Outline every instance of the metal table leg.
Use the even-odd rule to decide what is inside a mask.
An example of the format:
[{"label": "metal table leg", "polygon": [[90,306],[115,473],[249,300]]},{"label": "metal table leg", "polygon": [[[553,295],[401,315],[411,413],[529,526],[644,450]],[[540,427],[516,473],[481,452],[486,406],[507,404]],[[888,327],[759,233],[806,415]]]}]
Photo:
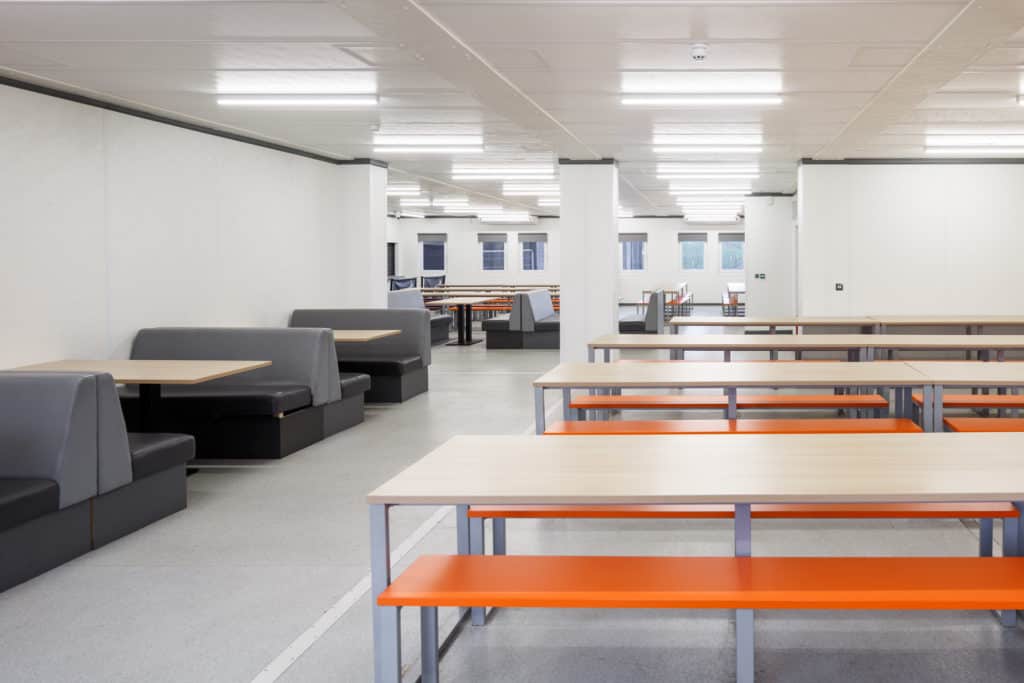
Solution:
[{"label": "metal table leg", "polygon": [[[484,519],[479,517],[469,518],[470,528],[469,538],[470,546],[470,554],[475,555],[483,555],[485,550],[484,525]],[[475,626],[481,626],[485,624],[486,611],[486,607],[482,606],[471,606],[471,623]]]},{"label": "metal table leg", "polygon": [[439,659],[438,614],[437,607],[425,607],[420,607],[421,649],[421,683],[439,683]]},{"label": "metal table leg", "polygon": [[[754,613],[752,609],[738,609],[735,615],[736,622],[735,626],[737,683],[754,683]],[[736,504],[734,515],[734,552],[736,557],[751,557],[751,506],[747,504]]]},{"label": "metal table leg", "polygon": [[387,588],[391,581],[389,524],[388,513],[389,506],[381,504],[372,504],[370,509],[371,555],[371,583],[373,603],[374,663],[374,683],[400,683],[401,673],[401,638],[400,615],[398,607],[384,607],[377,605],[377,597]]},{"label": "metal table leg", "polygon": [[545,419],[544,392],[544,387],[534,387],[535,409],[535,433],[539,435],[543,434],[546,428]]},{"label": "metal table leg", "polygon": [[[1021,526],[1019,518],[1003,518],[1003,557],[1016,557],[1020,555],[1020,534]],[[1005,627],[1014,628],[1017,624],[1017,611],[1014,609],[1001,610],[1000,617],[1001,624]]]},{"label": "metal table leg", "polygon": [[729,387],[725,389],[728,402],[726,410],[726,419],[731,420],[737,419],[738,414],[737,405],[737,387]]},{"label": "metal table leg", "polygon": [[157,418],[158,406],[161,396],[161,384],[139,384],[139,419],[141,431],[146,432],[154,432],[159,431],[158,419]]}]

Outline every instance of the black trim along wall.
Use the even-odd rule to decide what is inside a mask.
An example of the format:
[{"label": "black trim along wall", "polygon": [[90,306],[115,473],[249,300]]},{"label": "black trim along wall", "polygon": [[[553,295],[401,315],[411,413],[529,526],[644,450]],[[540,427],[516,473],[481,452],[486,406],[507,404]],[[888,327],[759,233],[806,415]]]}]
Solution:
[{"label": "black trim along wall", "polygon": [[0,85],[28,91],[159,123],[284,153],[303,157],[335,165],[344,165],[367,164],[385,168],[389,167],[386,162],[372,159],[340,159],[281,144],[188,121],[94,98],[76,93],[64,91],[32,82],[24,81],[0,75]]},{"label": "black trim along wall", "polygon": [[862,158],[827,160],[820,160],[805,158],[799,162],[803,165],[919,165],[968,164],[984,165],[1003,164],[1024,164],[1024,158],[961,158],[937,157],[935,158]]}]

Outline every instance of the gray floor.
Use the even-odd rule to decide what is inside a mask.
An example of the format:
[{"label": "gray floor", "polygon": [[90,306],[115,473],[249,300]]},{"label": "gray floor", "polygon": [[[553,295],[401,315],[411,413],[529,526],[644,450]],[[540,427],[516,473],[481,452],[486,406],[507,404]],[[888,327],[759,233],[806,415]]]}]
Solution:
[{"label": "gray floor", "polygon": [[[402,405],[370,408],[366,423],[278,462],[205,469],[190,479],[189,509],[0,595],[0,681],[251,681],[285,652],[301,654],[278,681],[371,681],[370,598],[361,592],[368,569],[365,493],[455,433],[528,433],[532,431],[532,378],[558,361],[556,351],[488,351],[479,345],[469,348],[436,347],[430,392]],[[733,676],[731,621],[727,612],[595,612],[504,610],[492,613],[485,628],[462,627],[442,662],[442,679],[449,682],[510,681],[730,681]],[[1024,681],[1024,634],[1004,630],[986,613],[766,613],[757,618],[758,673],[761,681]],[[728,554],[732,548],[729,522],[516,520],[509,523],[509,550],[516,553]],[[755,526],[755,554],[973,554],[977,541],[976,525],[955,521],[761,522]],[[419,531],[424,537],[411,548],[403,564],[423,552],[452,552],[455,530],[450,512],[433,527],[423,525],[441,512],[430,508],[401,508],[394,517],[395,546]],[[407,681],[418,676],[418,620],[411,610],[403,620]],[[338,619],[322,632],[307,632],[325,613]],[[455,613],[441,615],[445,633],[456,627]],[[291,647],[306,632],[308,649]]]}]

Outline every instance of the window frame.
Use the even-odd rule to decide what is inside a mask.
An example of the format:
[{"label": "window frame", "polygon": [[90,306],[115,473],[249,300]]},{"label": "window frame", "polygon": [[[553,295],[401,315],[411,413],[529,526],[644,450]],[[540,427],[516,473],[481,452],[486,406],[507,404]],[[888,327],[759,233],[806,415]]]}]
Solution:
[{"label": "window frame", "polygon": [[[620,250],[619,259],[619,268],[620,272],[643,272],[647,270],[648,261],[647,248],[648,239],[646,233],[619,233]],[[626,249],[625,244],[635,242],[640,242],[640,268],[628,268],[626,262]]]},{"label": "window frame", "polygon": [[[705,231],[704,233],[678,233],[679,255],[679,267],[682,272],[702,272],[707,270],[707,249],[708,235]],[[700,268],[688,268],[686,265],[686,244],[701,244],[701,249]]]},{"label": "window frame", "polygon": [[[448,255],[446,242],[424,241],[420,241],[420,270],[424,273],[442,273],[446,272],[447,266],[447,259]],[[440,247],[441,251],[441,261],[442,269],[427,268],[427,258],[426,249],[428,246],[435,247]]]},{"label": "window frame", "polygon": [[[733,273],[745,271],[746,262],[745,257],[745,233],[719,233],[718,237],[719,249],[719,272],[726,273]],[[725,245],[731,243],[740,243],[740,266],[737,268],[729,268],[725,267],[725,263],[726,249]]]},{"label": "window frame", "polygon": [[[520,268],[522,272],[544,272],[547,268],[547,240],[539,239],[522,239],[520,242]],[[539,262],[541,267],[526,268],[527,245],[532,245],[530,248],[533,253],[534,266]]]}]

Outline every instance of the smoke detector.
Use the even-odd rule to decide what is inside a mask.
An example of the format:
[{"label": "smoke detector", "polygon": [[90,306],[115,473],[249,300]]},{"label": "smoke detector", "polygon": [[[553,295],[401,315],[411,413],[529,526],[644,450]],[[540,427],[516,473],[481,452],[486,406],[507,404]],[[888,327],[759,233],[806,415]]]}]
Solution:
[{"label": "smoke detector", "polygon": [[709,48],[707,44],[701,43],[697,43],[693,45],[692,44],[690,52],[692,61],[700,63],[703,62],[707,59]]}]

